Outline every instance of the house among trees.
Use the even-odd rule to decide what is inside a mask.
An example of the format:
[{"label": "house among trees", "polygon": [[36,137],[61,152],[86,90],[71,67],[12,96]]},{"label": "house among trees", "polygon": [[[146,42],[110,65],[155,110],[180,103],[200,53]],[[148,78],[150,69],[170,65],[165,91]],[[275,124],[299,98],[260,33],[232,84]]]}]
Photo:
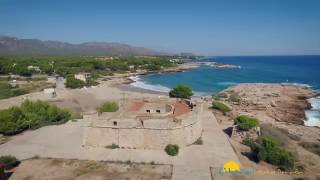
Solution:
[{"label": "house among trees", "polygon": [[74,78],[80,80],[84,81],[85,83],[89,77],[90,79],[91,74],[90,76],[90,73],[82,72],[79,73],[74,75]]},{"label": "house among trees", "polygon": [[30,71],[32,71],[36,72],[41,73],[41,69],[37,66],[33,66],[31,65],[26,68]]}]

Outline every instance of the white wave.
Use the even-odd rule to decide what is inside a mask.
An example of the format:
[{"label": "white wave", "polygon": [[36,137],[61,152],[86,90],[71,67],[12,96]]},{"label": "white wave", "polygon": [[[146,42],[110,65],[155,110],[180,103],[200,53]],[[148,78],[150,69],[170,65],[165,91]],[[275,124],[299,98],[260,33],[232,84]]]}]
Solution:
[{"label": "white wave", "polygon": [[290,83],[286,82],[284,83],[280,83],[284,85],[289,85],[302,86],[310,88],[312,88],[312,86],[308,84],[298,83]]},{"label": "white wave", "polygon": [[139,76],[134,76],[129,78],[134,81],[134,82],[129,85],[131,85],[138,88],[149,90],[161,92],[169,92],[170,90],[171,89],[165,86],[163,86],[159,84],[154,85],[145,83],[146,82],[143,82]]},{"label": "white wave", "polygon": [[310,102],[312,107],[311,109],[306,111],[306,116],[307,120],[305,121],[305,125],[308,126],[316,126],[320,127],[320,96],[317,97],[311,98],[310,97],[309,102]]},{"label": "white wave", "polygon": [[219,82],[217,83],[218,85],[229,86],[237,84],[236,82]]},{"label": "white wave", "polygon": [[[138,88],[149,90],[155,91],[168,93],[171,89],[169,87],[163,86],[159,84],[153,85],[152,84],[148,84],[142,81],[142,79],[138,76],[133,76],[128,78],[132,80],[133,81],[135,81],[129,85],[131,85]],[[206,96],[211,95],[210,92],[206,92],[194,91],[194,95],[197,96]]]}]

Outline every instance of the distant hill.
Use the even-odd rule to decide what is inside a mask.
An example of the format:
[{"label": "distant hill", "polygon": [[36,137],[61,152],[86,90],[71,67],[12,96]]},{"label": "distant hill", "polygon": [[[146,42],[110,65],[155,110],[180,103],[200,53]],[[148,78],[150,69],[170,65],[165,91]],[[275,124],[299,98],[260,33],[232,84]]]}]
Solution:
[{"label": "distant hill", "polygon": [[98,42],[87,42],[79,44],[73,44],[65,42],[55,41],[44,41],[37,39],[20,39],[13,37],[4,36],[0,36],[0,55],[116,55],[120,56],[121,55],[125,56],[130,55],[166,55],[166,53],[162,53],[142,47],[136,47],[125,44],[118,43]]}]

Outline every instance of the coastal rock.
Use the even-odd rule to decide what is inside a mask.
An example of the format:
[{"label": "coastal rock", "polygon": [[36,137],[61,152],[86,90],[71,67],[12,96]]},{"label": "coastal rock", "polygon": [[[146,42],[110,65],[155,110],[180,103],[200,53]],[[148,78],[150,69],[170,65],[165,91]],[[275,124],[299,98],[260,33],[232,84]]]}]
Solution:
[{"label": "coastal rock", "polygon": [[[297,85],[281,84],[269,84],[258,83],[254,84],[239,84],[229,88],[223,92],[230,94],[230,92],[235,93],[239,95],[241,99],[241,103],[236,105],[237,104],[232,104],[235,111],[240,112],[250,112],[254,114],[260,121],[260,123],[270,123],[276,126],[281,125],[281,126],[285,125],[284,129],[288,129],[293,135],[300,135],[304,138],[310,140],[310,139],[315,140],[314,138],[320,136],[319,128],[312,127],[308,127],[304,126],[304,122],[306,119],[305,110],[311,108],[311,104],[307,101],[308,97],[312,97],[317,94],[309,88],[302,86]],[[310,128],[310,132],[303,132],[302,129],[308,131]]]}]

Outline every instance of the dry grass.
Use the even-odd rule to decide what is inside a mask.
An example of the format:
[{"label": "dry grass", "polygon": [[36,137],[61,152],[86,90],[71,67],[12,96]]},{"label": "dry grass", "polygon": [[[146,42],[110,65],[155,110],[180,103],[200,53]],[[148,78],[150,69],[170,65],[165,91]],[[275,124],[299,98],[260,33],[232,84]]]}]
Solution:
[{"label": "dry grass", "polygon": [[287,146],[290,142],[291,140],[295,140],[295,141],[299,140],[299,137],[292,135],[285,129],[281,129],[276,127],[274,127],[270,124],[262,124],[260,125],[261,131],[262,136],[268,136],[277,141],[278,144],[282,146]]},{"label": "dry grass", "polygon": [[117,162],[88,161],[82,160],[51,159],[50,159],[31,159],[23,161],[19,167],[15,171],[11,178],[13,180],[17,180],[24,179],[22,180],[37,179],[57,179],[73,179],[77,180],[90,179],[104,179],[109,180],[120,179],[137,180],[162,179],[165,177],[171,178],[172,170],[172,166],[168,165],[158,165],[141,163],[139,164],[135,163]]},{"label": "dry grass", "polygon": [[301,142],[298,144],[307,150],[311,152],[320,156],[320,143],[318,142]]},{"label": "dry grass", "polygon": [[280,146],[292,153],[296,160],[297,159],[299,158],[296,146],[296,143],[295,143],[287,130],[274,127],[270,124],[262,124],[260,125],[261,131],[261,135],[264,137],[270,137]]}]

